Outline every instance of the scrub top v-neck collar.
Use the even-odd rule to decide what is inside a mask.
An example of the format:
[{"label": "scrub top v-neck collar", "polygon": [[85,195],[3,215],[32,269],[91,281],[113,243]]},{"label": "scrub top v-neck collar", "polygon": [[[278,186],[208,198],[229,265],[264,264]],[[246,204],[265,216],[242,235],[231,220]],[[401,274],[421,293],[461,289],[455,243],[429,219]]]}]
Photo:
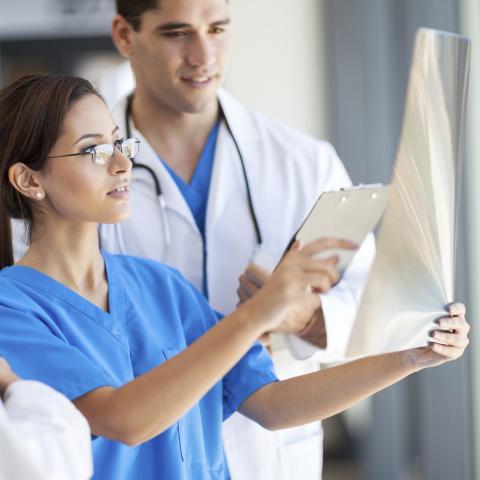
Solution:
[{"label": "scrub top v-neck collar", "polygon": [[192,214],[204,241],[205,241],[205,227],[207,207],[214,160],[218,134],[221,121],[217,121],[209,134],[206,142],[203,148],[191,179],[187,182],[181,178],[169,164],[160,157],[159,158],[162,163],[165,167],[174,181],[188,206]]},{"label": "scrub top v-neck collar", "polygon": [[87,299],[54,278],[31,267],[20,265],[14,265],[6,268],[1,271],[0,275],[9,277],[26,285],[55,297],[66,303],[91,318],[100,323],[114,334],[116,324],[119,318],[125,310],[125,293],[119,282],[115,262],[110,261],[110,255],[105,252],[101,252],[104,260],[105,269],[108,285],[108,302],[109,312],[105,311]]}]

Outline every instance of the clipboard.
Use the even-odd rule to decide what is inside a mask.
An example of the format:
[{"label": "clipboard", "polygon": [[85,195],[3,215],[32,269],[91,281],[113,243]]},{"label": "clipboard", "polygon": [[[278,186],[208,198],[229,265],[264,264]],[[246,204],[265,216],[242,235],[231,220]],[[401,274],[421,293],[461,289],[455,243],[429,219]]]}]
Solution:
[{"label": "clipboard", "polygon": [[[349,240],[359,245],[363,242],[368,233],[375,229],[382,216],[388,203],[388,185],[376,184],[362,185],[336,191],[324,192],[320,195],[310,212],[290,242],[284,254],[288,251],[296,239],[305,244],[324,237],[344,239]],[[356,253],[355,251],[336,249],[331,249],[321,253],[317,258],[325,258],[336,254],[339,258],[338,269],[342,275]]]}]

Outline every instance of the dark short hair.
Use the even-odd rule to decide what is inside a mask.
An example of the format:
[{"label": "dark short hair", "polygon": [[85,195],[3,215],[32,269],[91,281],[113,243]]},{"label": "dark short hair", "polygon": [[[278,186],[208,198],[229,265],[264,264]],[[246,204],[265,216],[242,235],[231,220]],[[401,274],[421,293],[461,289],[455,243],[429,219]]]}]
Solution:
[{"label": "dark short hair", "polygon": [[139,31],[141,27],[141,17],[143,13],[149,10],[153,10],[160,7],[161,0],[116,0],[116,9],[117,13],[123,16],[132,26],[135,31]]},{"label": "dark short hair", "polygon": [[96,95],[101,98],[91,83],[84,79],[72,76],[50,74],[52,75],[29,75],[21,78],[0,90],[0,269],[13,263],[13,254],[10,224],[10,219],[21,219],[26,220],[29,232],[34,219],[32,206],[30,200],[17,192],[9,180],[9,168],[20,161],[33,170],[42,170],[46,163],[47,157],[60,135],[64,119],[73,103],[88,95]]},{"label": "dark short hair", "polygon": [[160,0],[116,0],[116,7],[117,13],[123,16],[132,26],[136,31],[140,30],[141,26],[141,22],[140,18],[144,12],[155,9],[159,7]]}]

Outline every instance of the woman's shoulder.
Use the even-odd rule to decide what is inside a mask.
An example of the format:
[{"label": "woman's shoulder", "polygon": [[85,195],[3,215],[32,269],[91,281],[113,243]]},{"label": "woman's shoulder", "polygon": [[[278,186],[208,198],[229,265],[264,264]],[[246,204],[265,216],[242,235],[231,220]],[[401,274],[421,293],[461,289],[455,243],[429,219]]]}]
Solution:
[{"label": "woman's shoulder", "polygon": [[21,313],[27,316],[32,315],[36,315],[42,311],[42,305],[48,303],[44,291],[36,289],[32,284],[24,280],[31,273],[21,267],[13,266],[0,270],[0,313],[11,312]]},{"label": "woman's shoulder", "polygon": [[22,282],[22,274],[24,277],[25,272],[21,271],[23,267],[13,266],[6,267],[0,270],[0,299],[14,299],[20,296],[28,296],[27,292],[30,286]]}]

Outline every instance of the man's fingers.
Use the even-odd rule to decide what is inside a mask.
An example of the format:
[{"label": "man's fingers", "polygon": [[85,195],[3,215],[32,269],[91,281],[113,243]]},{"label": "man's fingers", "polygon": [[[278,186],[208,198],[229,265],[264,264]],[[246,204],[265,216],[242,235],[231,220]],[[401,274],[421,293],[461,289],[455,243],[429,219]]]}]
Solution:
[{"label": "man's fingers", "polygon": [[262,287],[266,282],[271,274],[267,270],[255,264],[250,264],[245,271],[244,274],[247,279],[258,287]]},{"label": "man's fingers", "polygon": [[252,282],[249,279],[245,274],[240,277],[240,286],[243,290],[245,294],[249,295],[249,297],[253,296],[259,289],[259,286]]},{"label": "man's fingers", "polygon": [[245,302],[250,298],[248,295],[240,285],[237,290],[237,295],[239,299],[239,301],[237,305],[241,304]]}]

